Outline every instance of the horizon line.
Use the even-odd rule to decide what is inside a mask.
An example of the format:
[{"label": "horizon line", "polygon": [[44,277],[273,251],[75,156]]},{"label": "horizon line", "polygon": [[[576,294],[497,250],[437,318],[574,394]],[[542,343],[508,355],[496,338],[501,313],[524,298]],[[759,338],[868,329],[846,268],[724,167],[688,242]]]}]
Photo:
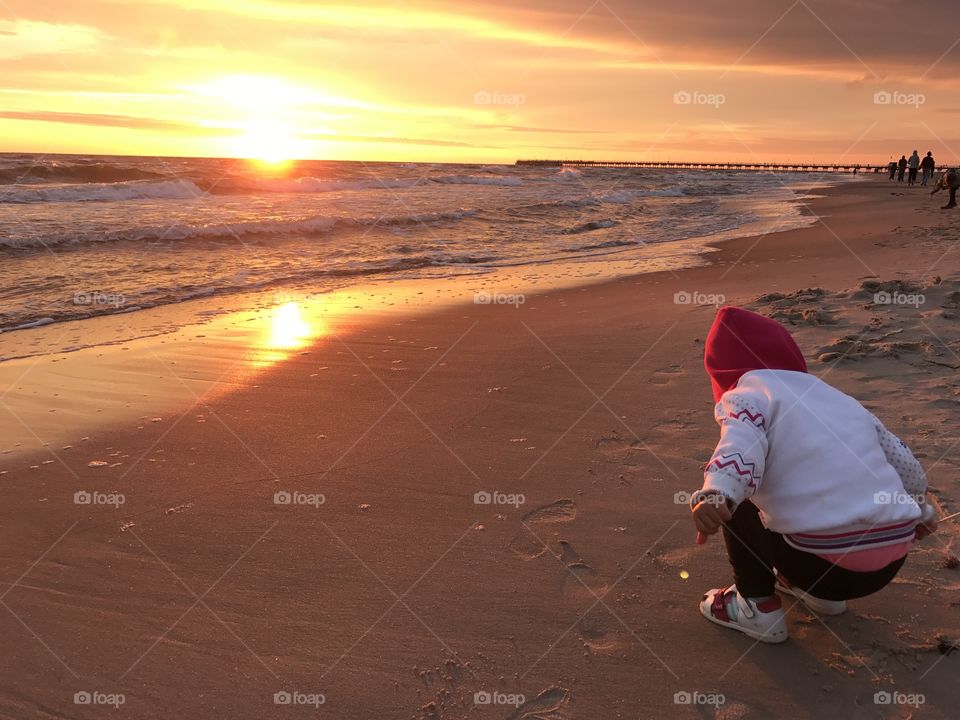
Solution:
[{"label": "horizon line", "polygon": [[[376,160],[316,158],[292,158],[281,161],[278,165],[309,162],[376,164],[490,165],[516,166],[518,164],[549,163],[635,163],[693,165],[697,164],[712,165],[794,165],[807,166],[824,165],[851,166],[858,165],[862,166],[871,165],[881,161],[835,161],[783,159],[779,160],[755,159],[739,161],[735,160],[661,159],[630,159],[626,158],[608,159],[578,157],[574,158],[524,158],[518,157],[511,161],[478,160],[473,162],[463,161],[415,160]],[[195,159],[247,161],[253,163],[261,162],[257,158],[251,157],[222,155],[170,155],[92,152],[56,152],[8,150],[0,150],[0,156],[15,155],[37,156],[100,157],[191,160]],[[896,160],[892,153],[889,160]]]}]

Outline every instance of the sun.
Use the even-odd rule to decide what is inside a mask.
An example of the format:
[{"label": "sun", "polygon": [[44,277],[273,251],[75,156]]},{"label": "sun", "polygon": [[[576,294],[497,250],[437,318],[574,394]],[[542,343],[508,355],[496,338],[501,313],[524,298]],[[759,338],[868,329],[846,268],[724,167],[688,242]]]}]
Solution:
[{"label": "sun", "polygon": [[278,78],[250,75],[233,75],[218,78],[203,85],[190,86],[193,91],[215,100],[234,116],[231,124],[239,130],[239,134],[228,140],[230,154],[251,159],[268,166],[283,166],[308,154],[305,144],[296,128],[300,126],[304,109],[311,106],[311,116],[315,116],[312,106],[316,104],[317,94],[308,88],[295,85]]},{"label": "sun", "polygon": [[237,141],[235,150],[237,155],[254,160],[269,166],[282,166],[299,157],[299,144],[291,128],[283,122],[272,120],[254,120],[247,124],[245,133]]}]

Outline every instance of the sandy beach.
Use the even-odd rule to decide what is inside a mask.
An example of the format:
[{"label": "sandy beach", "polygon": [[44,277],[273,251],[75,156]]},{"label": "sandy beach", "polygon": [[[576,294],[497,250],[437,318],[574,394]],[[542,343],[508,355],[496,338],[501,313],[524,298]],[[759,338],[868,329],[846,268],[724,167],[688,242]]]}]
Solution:
[{"label": "sandy beach", "polygon": [[[837,618],[818,618],[799,604],[789,609],[790,642],[772,648],[706,623],[696,610],[702,591],[730,581],[720,538],[698,548],[683,495],[697,489],[718,435],[701,354],[716,302],[746,306],[789,325],[815,373],[859,399],[916,450],[943,516],[959,510],[960,276],[956,269],[960,218],[923,192],[869,178],[820,192],[808,207],[821,220],[808,228],[720,243],[702,267],[548,290],[499,284],[496,292],[524,294],[522,305],[463,302],[475,288],[438,284],[444,302],[417,304],[418,288],[392,302],[336,309],[256,365],[239,329],[233,343],[208,344],[202,325],[191,326],[192,344],[167,351],[166,336],[146,337],[160,315],[130,313],[125,322],[143,325],[145,338],[76,352],[130,387],[58,375],[67,355],[27,359],[2,389],[14,399],[2,406],[18,440],[0,440],[0,633],[8,650],[0,659],[0,718],[244,718],[321,717],[340,720],[577,719],[953,718],[959,705],[960,545],[955,521],[919,545],[894,583]],[[35,371],[63,383],[45,397],[22,390]],[[877,704],[875,693],[898,694],[899,702]]]}]

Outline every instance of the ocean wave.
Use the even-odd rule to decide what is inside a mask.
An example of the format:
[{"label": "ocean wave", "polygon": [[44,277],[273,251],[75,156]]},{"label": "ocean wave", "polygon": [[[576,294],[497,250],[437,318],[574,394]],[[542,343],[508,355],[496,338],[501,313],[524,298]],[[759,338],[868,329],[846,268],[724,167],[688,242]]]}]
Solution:
[{"label": "ocean wave", "polygon": [[425,225],[461,220],[476,214],[476,210],[462,209],[457,210],[379,218],[352,218],[327,216],[201,225],[172,225],[165,227],[148,227],[91,233],[69,233],[36,237],[0,237],[0,246],[17,250],[44,249],[60,245],[79,245],[88,243],[197,241],[218,242],[241,242],[245,240],[278,236],[321,235],[330,232],[339,227],[395,227]]},{"label": "ocean wave", "polygon": [[21,164],[0,168],[0,184],[26,184],[41,181],[49,183],[110,183],[143,180],[154,180],[171,179],[168,174],[146,170],[139,168],[97,163],[91,164],[74,164],[51,162],[47,164],[34,163],[30,164]]},{"label": "ocean wave", "polygon": [[659,189],[639,190],[624,190],[601,194],[597,198],[599,202],[613,204],[628,204],[638,199],[649,198],[664,198],[683,197],[687,194],[682,187],[672,186]]},{"label": "ocean wave", "polygon": [[490,185],[515,186],[523,184],[520,178],[489,175],[440,175],[434,177],[404,178],[330,179],[311,176],[295,178],[260,178],[250,181],[224,182],[215,189],[216,193],[248,192],[252,191],[280,193],[315,193],[408,188],[427,185],[432,183],[456,185]]},{"label": "ocean wave", "polygon": [[686,196],[719,195],[736,195],[745,193],[752,189],[762,190],[768,188],[769,184],[761,183],[753,189],[744,183],[740,185],[736,185],[732,183],[716,184],[709,185],[700,183],[690,182],[685,182],[681,189],[681,194]]},{"label": "ocean wave", "polygon": [[527,210],[565,208],[578,208],[602,205],[628,205],[640,200],[651,198],[673,198],[685,197],[686,193],[679,187],[650,190],[623,190],[604,192],[595,192],[586,196],[548,201],[527,206],[520,209]]},{"label": "ocean wave", "polygon": [[54,323],[58,321],[57,319],[50,317],[39,317],[41,318],[30,319],[18,324],[5,327],[0,326],[0,333],[39,327]]},{"label": "ocean wave", "polygon": [[576,234],[580,234],[600,229],[605,229],[614,227],[619,224],[617,221],[608,219],[606,220],[591,221],[572,227],[563,229],[560,233],[571,235]]},{"label": "ocean wave", "polygon": [[[294,179],[290,178],[260,178],[250,183],[241,183],[239,189],[255,190],[263,192],[288,193],[317,193],[372,189],[383,189],[412,187],[424,181],[417,179],[386,179],[358,180],[343,180],[325,179],[309,176]],[[238,186],[232,186],[225,185],[223,189],[238,189]]]},{"label": "ocean wave", "polygon": [[523,184],[522,178],[504,176],[472,175],[450,175],[431,178],[426,178],[431,182],[442,184],[486,185],[503,186],[519,186]]},{"label": "ocean wave", "polygon": [[586,250],[594,250],[621,247],[636,246],[640,244],[637,240],[612,240],[562,249],[562,252],[568,253],[579,252]]},{"label": "ocean wave", "polygon": [[68,185],[20,185],[0,187],[0,204],[22,204],[48,202],[99,202],[122,201],[138,199],[192,199],[205,195],[203,191],[192,182],[183,180],[143,181],[137,181],[110,183],[91,183]]}]

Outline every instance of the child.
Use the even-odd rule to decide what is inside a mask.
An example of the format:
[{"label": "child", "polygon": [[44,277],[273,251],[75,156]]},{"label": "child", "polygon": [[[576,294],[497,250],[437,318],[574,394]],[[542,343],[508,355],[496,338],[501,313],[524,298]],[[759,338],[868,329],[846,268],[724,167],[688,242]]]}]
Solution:
[{"label": "child", "polygon": [[721,439],[705,470],[703,487],[690,501],[699,544],[721,528],[736,584],[706,592],[700,605],[703,616],[715,623],[733,628],[763,642],[776,643],[787,640],[785,614],[775,590],[795,596],[816,614],[838,614],[846,610],[846,600],[872,594],[888,584],[901,568],[913,541],[937,530],[935,512],[926,499],[926,476],[911,452],[856,400],[808,373],[803,354],[787,331],[778,322],[736,307],[720,308],[705,344],[705,367],[711,379]]}]

